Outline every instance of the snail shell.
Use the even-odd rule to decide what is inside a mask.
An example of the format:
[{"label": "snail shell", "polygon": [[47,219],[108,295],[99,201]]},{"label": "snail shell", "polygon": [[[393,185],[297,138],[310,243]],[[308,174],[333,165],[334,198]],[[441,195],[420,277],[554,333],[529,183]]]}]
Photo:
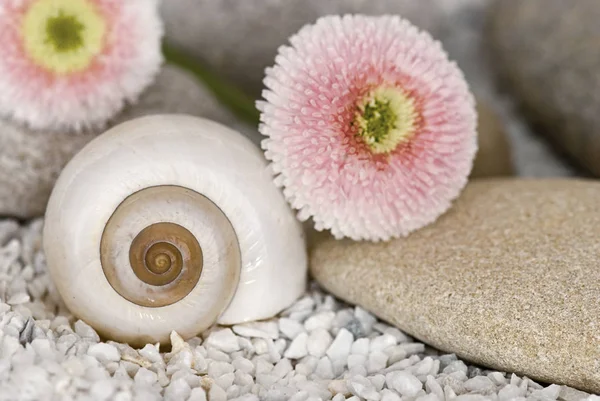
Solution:
[{"label": "snail shell", "polygon": [[157,115],[131,120],[114,127],[90,142],[66,166],[57,181],[47,207],[43,241],[49,271],[59,293],[72,313],[94,327],[105,337],[133,344],[168,342],[170,331],[175,330],[185,338],[193,337],[215,323],[232,324],[271,317],[289,305],[304,292],[306,284],[307,258],[302,227],[279,191],[272,183],[272,176],[260,151],[246,138],[221,124],[204,119],[180,115]]}]

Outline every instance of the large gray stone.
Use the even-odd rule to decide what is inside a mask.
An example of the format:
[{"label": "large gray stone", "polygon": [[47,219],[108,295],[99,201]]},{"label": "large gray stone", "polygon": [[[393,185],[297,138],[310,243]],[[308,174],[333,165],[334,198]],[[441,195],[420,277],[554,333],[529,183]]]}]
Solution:
[{"label": "large gray stone", "polygon": [[[315,22],[318,17],[330,14],[359,13],[374,15],[389,13],[402,15],[421,28],[435,32],[443,17],[442,9],[438,4],[441,0],[238,0],[169,0],[162,2],[161,11],[165,24],[167,41],[203,61],[207,65],[244,89],[250,94],[258,97],[263,87],[264,69],[274,64],[275,57],[279,46],[288,44],[288,38],[306,24]],[[463,2],[466,0],[450,0],[454,2]]]},{"label": "large gray stone", "polygon": [[600,223],[598,204],[600,197],[600,182],[574,179],[490,179],[471,182],[450,211],[433,224],[405,238],[384,243],[337,241],[325,234],[312,239],[310,262],[312,274],[323,287],[344,300],[361,306],[432,346],[482,365],[509,372],[516,372],[541,381],[565,384],[596,393],[600,391],[600,353],[598,289],[600,285],[600,270],[598,266]]},{"label": "large gray stone", "polygon": [[555,147],[595,175],[600,177],[600,67],[600,2],[596,0],[565,1],[561,0],[502,0],[496,2],[490,13],[488,35],[503,85],[518,97],[529,121],[542,134],[551,140]]},{"label": "large gray stone", "polygon": [[[59,132],[33,131],[11,122],[0,120],[0,216],[11,216],[21,218],[29,218],[42,215],[54,183],[63,167],[79,150],[96,136],[100,132]],[[164,113],[180,113],[206,117],[241,130],[242,126],[237,123],[234,117],[219,104],[208,90],[198,84],[194,77],[179,68],[167,65],[158,76],[156,81],[141,97],[138,103],[129,107],[108,125],[114,125],[139,116]],[[253,131],[244,127],[246,133],[251,136]]]}]

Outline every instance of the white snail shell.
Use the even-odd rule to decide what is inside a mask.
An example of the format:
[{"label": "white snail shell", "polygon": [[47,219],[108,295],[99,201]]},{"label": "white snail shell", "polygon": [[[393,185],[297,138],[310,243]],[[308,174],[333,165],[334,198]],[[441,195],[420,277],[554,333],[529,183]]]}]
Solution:
[{"label": "white snail shell", "polygon": [[136,119],[117,125],[92,141],[69,162],[59,177],[48,203],[44,229],[44,248],[51,277],[66,305],[73,314],[87,322],[108,338],[135,344],[167,342],[173,329],[185,338],[195,336],[215,323],[232,324],[271,317],[292,303],[305,290],[307,269],[306,250],[302,227],[275,185],[262,154],[248,139],[223,125],[201,118],[179,115],[156,115]]}]

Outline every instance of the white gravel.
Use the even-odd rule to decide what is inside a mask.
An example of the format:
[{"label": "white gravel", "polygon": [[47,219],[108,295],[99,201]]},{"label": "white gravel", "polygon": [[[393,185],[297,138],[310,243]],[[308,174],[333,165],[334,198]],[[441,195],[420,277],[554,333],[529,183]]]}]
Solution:
[{"label": "white gravel", "polygon": [[42,220],[37,220],[23,226],[12,220],[0,220],[0,401],[90,400],[141,401],[165,400],[216,401],[293,400],[439,401],[580,400],[600,401],[599,397],[558,385],[542,386],[529,379],[468,365],[454,356],[436,352],[397,329],[379,321],[365,310],[339,302],[313,285],[307,294],[276,319],[229,327],[216,327],[199,337],[184,342],[176,333],[172,333],[172,349],[168,350],[157,344],[149,344],[138,350],[124,344],[103,342],[92,328],[71,316],[60,301],[49,280],[40,246]]}]

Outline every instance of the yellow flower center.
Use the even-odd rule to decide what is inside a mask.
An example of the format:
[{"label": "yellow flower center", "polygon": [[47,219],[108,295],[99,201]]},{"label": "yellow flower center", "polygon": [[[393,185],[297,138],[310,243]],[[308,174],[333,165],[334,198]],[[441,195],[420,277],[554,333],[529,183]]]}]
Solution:
[{"label": "yellow flower center", "polygon": [[414,100],[401,89],[392,87],[379,87],[370,92],[358,105],[354,122],[358,130],[357,134],[369,147],[372,152],[376,154],[392,152],[400,143],[409,139],[416,132],[418,115]]},{"label": "yellow flower center", "polygon": [[23,38],[26,51],[35,63],[57,74],[68,74],[84,70],[90,65],[96,55],[102,51],[103,45],[103,40],[106,30],[105,22],[92,3],[88,0],[38,0],[31,5],[25,15],[22,27]]}]

